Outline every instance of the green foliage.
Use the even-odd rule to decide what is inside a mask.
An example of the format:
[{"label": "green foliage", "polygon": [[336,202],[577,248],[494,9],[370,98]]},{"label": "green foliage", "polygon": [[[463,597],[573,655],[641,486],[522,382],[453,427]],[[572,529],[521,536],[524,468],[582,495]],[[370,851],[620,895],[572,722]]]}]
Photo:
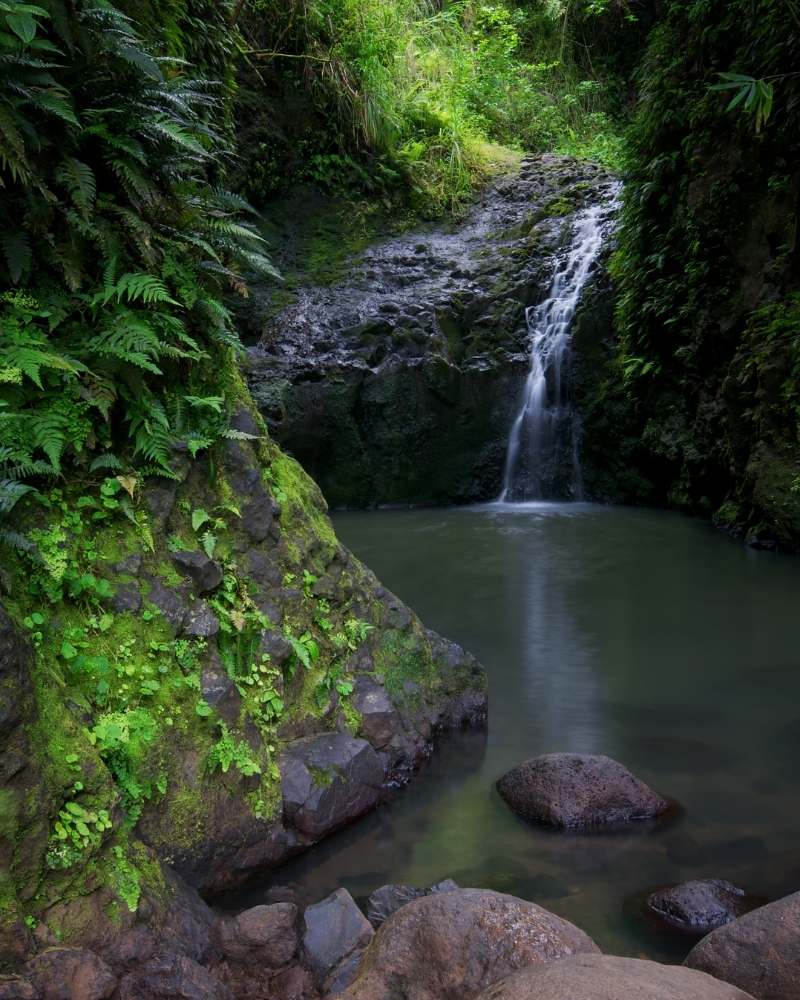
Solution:
[{"label": "green foliage", "polygon": [[[794,294],[797,289],[797,163],[800,156],[800,34],[792,5],[742,0],[723,5],[676,1],[663,4],[661,21],[651,35],[639,75],[642,96],[629,138],[629,170],[619,251],[613,263],[621,344],[620,365],[639,450],[638,464],[654,484],[654,497],[712,514],[734,530],[765,535],[791,546],[800,535],[800,521],[780,500],[800,463],[800,444],[792,385],[796,378],[797,324]],[[773,102],[771,82],[780,80],[780,97]]]},{"label": "green foliage", "polygon": [[247,147],[255,146],[252,170],[243,182],[258,197],[281,185],[283,169],[274,161],[276,136],[268,143],[253,125],[253,105],[262,98],[266,73],[281,92],[304,90],[316,112],[287,156],[298,160],[295,176],[328,189],[380,192],[403,186],[409,188],[419,205],[451,208],[468,194],[476,180],[509,161],[508,153],[493,144],[534,151],[561,150],[618,159],[617,129],[606,111],[606,87],[588,65],[579,63],[576,52],[591,48],[594,26],[618,18],[600,6],[543,1],[531,4],[505,0],[463,0],[441,3],[408,0],[256,0],[242,24],[258,69],[239,105]]},{"label": "green foliage", "polygon": [[112,827],[108,811],[101,809],[97,811],[85,808],[75,800],[66,801],[59,813],[49,843],[47,862],[49,867],[54,869],[71,867],[83,857],[84,853],[100,846],[104,833]]},{"label": "green foliage", "polygon": [[726,72],[720,72],[721,82],[711,87],[712,91],[728,91],[733,90],[735,92],[727,108],[728,112],[733,110],[741,105],[744,111],[754,116],[756,133],[759,133],[768,121],[772,112],[774,97],[774,88],[771,82],[764,80],[758,80],[746,75]]},{"label": "green foliage", "polygon": [[236,741],[224,722],[219,722],[220,736],[209,752],[207,760],[207,765],[212,774],[216,769],[226,774],[233,765],[243,777],[248,777],[261,774],[261,768],[254,756],[252,750],[244,740]]},{"label": "green foliage", "polygon": [[9,289],[0,296],[0,503],[5,514],[22,496],[20,481],[61,473],[66,461],[72,466],[118,468],[134,463],[169,476],[174,443],[182,439],[193,454],[214,442],[225,428],[228,405],[224,379],[237,339],[221,295],[228,290],[245,294],[244,271],[274,274],[253,225],[241,219],[250,211],[246,203],[215,185],[228,150],[221,126],[227,113],[216,84],[187,76],[182,66],[160,56],[140,38],[129,19],[110,3],[88,0],[74,4],[55,0],[39,6],[5,1],[0,8],[0,143],[1,230],[0,285]]}]

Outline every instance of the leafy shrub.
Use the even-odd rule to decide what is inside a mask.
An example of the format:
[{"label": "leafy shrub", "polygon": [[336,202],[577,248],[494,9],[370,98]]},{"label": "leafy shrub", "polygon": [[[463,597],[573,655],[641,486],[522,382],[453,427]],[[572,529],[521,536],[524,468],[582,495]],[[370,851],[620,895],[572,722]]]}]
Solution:
[{"label": "leafy shrub", "polygon": [[53,1],[41,6],[4,1],[0,8],[0,161],[0,285],[8,289],[0,297],[0,505],[7,512],[25,491],[19,481],[32,476],[59,475],[67,461],[90,469],[119,467],[134,460],[148,471],[170,474],[171,448],[178,438],[206,448],[225,425],[224,375],[238,342],[221,295],[228,290],[245,294],[244,270],[273,273],[254,227],[240,219],[247,203],[211,184],[228,151],[219,126],[226,113],[216,84],[187,77],[176,60],[155,56],[120,10],[100,0]]}]

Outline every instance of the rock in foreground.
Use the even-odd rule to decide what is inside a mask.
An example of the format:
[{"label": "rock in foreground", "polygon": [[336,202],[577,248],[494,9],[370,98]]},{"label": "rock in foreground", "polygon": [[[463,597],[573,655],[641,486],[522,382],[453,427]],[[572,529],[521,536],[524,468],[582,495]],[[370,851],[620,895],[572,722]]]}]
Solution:
[{"label": "rock in foreground", "polygon": [[583,931],[533,903],[495,892],[476,889],[462,889],[427,896],[408,903],[390,917],[380,928],[363,958],[356,981],[344,995],[342,1000],[394,1000],[399,997],[415,1000],[470,1000],[490,984],[520,968],[544,963],[575,954],[598,952],[597,946]]},{"label": "rock in foreground", "polygon": [[689,881],[658,890],[649,895],[646,902],[647,910],[660,921],[670,927],[695,936],[702,936],[742,916],[757,906],[757,902],[742,889],[727,881],[714,879],[699,879]]},{"label": "rock in foreground", "polygon": [[381,887],[373,892],[368,899],[367,916],[370,922],[376,929],[401,907],[416,899],[432,894],[456,890],[460,887],[451,879],[447,879],[425,889],[404,885],[389,884]]},{"label": "rock in foreground", "polygon": [[553,753],[530,759],[510,771],[497,782],[498,791],[514,812],[525,818],[563,829],[587,829],[618,826],[655,819],[671,808],[669,802],[656,793],[619,763],[606,756],[562,753]]},{"label": "rock in foreground", "polygon": [[747,990],[758,1000],[796,1000],[800,994],[800,891],[782,899],[759,908],[735,921],[714,931],[696,945],[684,963],[691,968],[701,970]]},{"label": "rock in foreground", "polygon": [[582,955],[541,966],[524,969],[491,986],[477,1000],[752,1000],[749,995],[737,988],[705,974],[679,967],[661,965],[650,961],[595,955]]}]

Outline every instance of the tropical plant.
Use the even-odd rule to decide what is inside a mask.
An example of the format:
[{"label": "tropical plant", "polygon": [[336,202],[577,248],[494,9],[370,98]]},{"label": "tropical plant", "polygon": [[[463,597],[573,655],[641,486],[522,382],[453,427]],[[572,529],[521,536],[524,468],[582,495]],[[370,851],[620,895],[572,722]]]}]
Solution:
[{"label": "tropical plant", "polygon": [[228,402],[225,381],[238,340],[222,296],[229,291],[246,295],[245,272],[274,273],[244,201],[217,186],[229,152],[219,125],[226,113],[216,83],[190,78],[182,61],[156,55],[117,8],[101,0],[48,0],[42,5],[0,0],[0,286],[7,287],[0,300],[0,514],[7,513],[37,477],[61,475],[66,462],[91,471],[136,464],[146,471],[171,475],[172,449],[178,439],[206,448],[224,428]]}]

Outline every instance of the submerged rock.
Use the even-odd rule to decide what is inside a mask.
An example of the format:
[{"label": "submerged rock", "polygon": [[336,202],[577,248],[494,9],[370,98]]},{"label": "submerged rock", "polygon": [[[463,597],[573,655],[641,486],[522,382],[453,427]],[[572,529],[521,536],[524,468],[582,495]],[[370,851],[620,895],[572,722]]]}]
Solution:
[{"label": "submerged rock", "polygon": [[495,984],[480,994],[477,1000],[752,1000],[751,996],[735,987],[704,974],[679,967],[661,965],[651,961],[596,955],[580,955],[541,966],[524,969]]},{"label": "submerged rock", "polygon": [[738,918],[760,904],[740,888],[727,881],[712,879],[697,879],[664,888],[650,894],[646,901],[647,910],[662,922],[670,927],[694,936],[702,936]]},{"label": "submerged rock", "polygon": [[685,962],[688,967],[704,971],[748,991],[758,1000],[797,1000],[800,981],[800,891],[787,897],[761,907],[713,931],[693,948]]},{"label": "submerged rock", "polygon": [[577,927],[534,904],[508,895],[477,889],[459,889],[426,896],[406,904],[386,920],[377,932],[360,965],[357,979],[344,996],[348,1000],[393,1000],[397,997],[408,997],[414,1000],[469,1000],[488,985],[522,967],[544,963],[578,953],[599,951],[593,941]]},{"label": "submerged rock", "polygon": [[459,885],[450,878],[430,887],[423,889],[405,885],[388,884],[381,887],[373,892],[369,897],[367,907],[367,918],[376,929],[401,907],[416,899],[439,892],[447,892],[459,889]]},{"label": "submerged rock", "polygon": [[530,759],[507,773],[497,783],[497,790],[514,812],[526,818],[562,829],[589,829],[619,826],[658,818],[670,808],[670,804],[619,763],[608,757],[600,755],[553,753]]}]

